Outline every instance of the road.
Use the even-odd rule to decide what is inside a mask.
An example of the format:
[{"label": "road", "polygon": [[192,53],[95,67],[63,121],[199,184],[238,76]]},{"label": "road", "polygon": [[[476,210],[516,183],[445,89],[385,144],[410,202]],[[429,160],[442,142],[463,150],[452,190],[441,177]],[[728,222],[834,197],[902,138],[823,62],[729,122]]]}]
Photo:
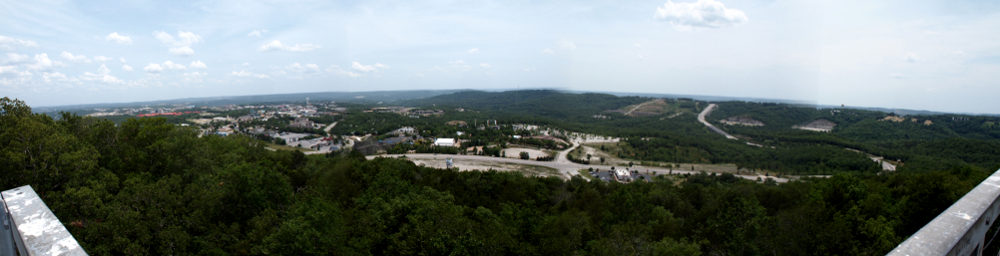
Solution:
[{"label": "road", "polygon": [[332,124],[324,128],[324,130],[328,135],[329,133],[329,131],[336,126],[338,122],[333,122]]},{"label": "road", "polygon": [[[489,161],[512,164],[518,164],[542,166],[557,169],[560,173],[564,175],[563,179],[568,179],[573,176],[578,174],[578,170],[592,168],[603,171],[608,171],[610,167],[602,165],[586,165],[571,162],[565,159],[565,155],[571,150],[567,150],[559,153],[559,159],[565,161],[538,161],[518,159],[471,155],[422,154],[400,154],[373,156],[367,156],[368,160],[380,157],[388,157],[395,158],[401,156],[405,156],[411,159],[437,159],[443,161],[446,157],[451,157],[456,160],[466,160]],[[670,173],[672,169],[667,169],[656,167],[652,167],[636,166],[630,170],[638,170],[643,173],[647,172],[655,172],[661,174]],[[735,176],[750,180],[755,180],[759,177],[764,180],[767,177],[755,175],[737,175]],[[672,170],[672,173],[679,174],[696,174],[700,172],[698,171]],[[780,183],[788,182],[787,178],[782,178],[770,177]],[[625,167],[615,167],[618,168],[627,168]]]},{"label": "road", "polygon": [[633,112],[645,104],[652,102],[653,101],[648,101],[639,104],[625,113],[626,116],[630,115]]},{"label": "road", "polygon": [[698,115],[698,121],[702,123],[715,132],[723,135],[728,139],[732,139],[736,140],[737,138],[736,137],[731,135],[716,127],[710,123],[705,120],[705,118],[717,105],[713,103],[714,104],[711,104]]}]

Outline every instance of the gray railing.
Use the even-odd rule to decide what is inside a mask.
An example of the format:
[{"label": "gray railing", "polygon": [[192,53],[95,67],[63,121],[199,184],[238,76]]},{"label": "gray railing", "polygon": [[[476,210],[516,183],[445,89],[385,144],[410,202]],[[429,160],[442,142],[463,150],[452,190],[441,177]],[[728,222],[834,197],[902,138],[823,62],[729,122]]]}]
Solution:
[{"label": "gray railing", "polygon": [[25,256],[48,255],[87,255],[79,244],[30,186],[24,186],[0,192],[3,211],[3,215],[0,219],[4,224],[0,234],[0,255],[18,255]]},{"label": "gray railing", "polygon": [[1000,209],[1000,169],[972,190],[926,225],[887,254],[892,256],[941,255],[982,255],[984,248],[996,237],[990,238],[986,237],[987,232],[997,219]]}]

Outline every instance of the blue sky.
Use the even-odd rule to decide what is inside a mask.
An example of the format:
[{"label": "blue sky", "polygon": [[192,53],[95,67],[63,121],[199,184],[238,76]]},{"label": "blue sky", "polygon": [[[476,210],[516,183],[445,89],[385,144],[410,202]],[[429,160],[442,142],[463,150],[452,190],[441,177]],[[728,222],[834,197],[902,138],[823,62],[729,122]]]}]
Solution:
[{"label": "blue sky", "polygon": [[194,97],[332,91],[366,91],[379,90],[553,88],[573,90],[707,95],[801,100],[822,104],[901,108],[974,113],[1000,113],[1000,8],[995,1],[760,1],[729,0],[667,1],[168,1],[37,1],[0,1],[0,95],[22,99],[33,106],[142,101]]}]

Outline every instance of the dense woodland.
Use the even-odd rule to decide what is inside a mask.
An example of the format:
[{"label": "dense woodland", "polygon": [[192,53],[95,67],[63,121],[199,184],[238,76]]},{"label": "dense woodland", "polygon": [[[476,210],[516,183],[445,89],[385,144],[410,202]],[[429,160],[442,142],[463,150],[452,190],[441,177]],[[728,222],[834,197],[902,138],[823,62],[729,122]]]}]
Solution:
[{"label": "dense woodland", "polygon": [[[588,120],[571,125],[572,130],[634,138],[651,137],[655,140],[627,139],[637,158],[663,158],[694,159],[669,151],[679,147],[709,161],[722,162],[743,156],[748,164],[765,159],[782,164],[820,160],[834,176],[823,179],[809,179],[782,184],[754,182],[727,175],[662,176],[653,181],[622,184],[595,180],[525,177],[517,173],[489,171],[460,172],[418,166],[404,159],[379,158],[371,161],[356,153],[305,156],[298,151],[268,151],[260,140],[242,136],[199,136],[196,129],[177,126],[162,118],[129,119],[121,123],[64,113],[57,118],[34,113],[22,102],[0,98],[0,184],[4,189],[30,184],[90,255],[151,254],[191,255],[306,254],[341,255],[440,255],[444,254],[517,255],[884,255],[996,170],[996,140],[968,135],[916,142],[906,151],[847,135],[780,132],[769,138],[779,149],[757,148],[708,135],[688,113],[672,119],[615,117],[607,121],[585,119],[586,112],[560,120],[544,115],[516,116],[518,112],[494,114],[496,119],[539,124],[559,124]],[[842,149],[846,145],[898,154],[913,162],[897,172],[876,174],[869,162],[852,160],[862,157]],[[446,126],[428,126],[429,133],[451,133]],[[642,100],[626,98],[619,105]]]}]

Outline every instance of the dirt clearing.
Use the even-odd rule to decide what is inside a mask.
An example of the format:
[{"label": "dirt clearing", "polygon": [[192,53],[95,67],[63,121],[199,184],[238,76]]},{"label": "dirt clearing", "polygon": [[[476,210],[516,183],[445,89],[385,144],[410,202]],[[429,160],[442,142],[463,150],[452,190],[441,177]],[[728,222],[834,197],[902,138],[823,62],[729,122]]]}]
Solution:
[{"label": "dirt clearing", "polygon": [[[453,167],[457,167],[459,170],[464,171],[476,170],[485,171],[490,169],[500,171],[511,171],[520,172],[526,176],[558,177],[563,178],[557,169],[547,167],[532,165],[518,164],[502,163],[490,161],[456,159],[454,159],[453,162]],[[445,169],[447,164],[444,156],[439,159],[408,159],[418,165],[423,165],[429,167]]]}]

